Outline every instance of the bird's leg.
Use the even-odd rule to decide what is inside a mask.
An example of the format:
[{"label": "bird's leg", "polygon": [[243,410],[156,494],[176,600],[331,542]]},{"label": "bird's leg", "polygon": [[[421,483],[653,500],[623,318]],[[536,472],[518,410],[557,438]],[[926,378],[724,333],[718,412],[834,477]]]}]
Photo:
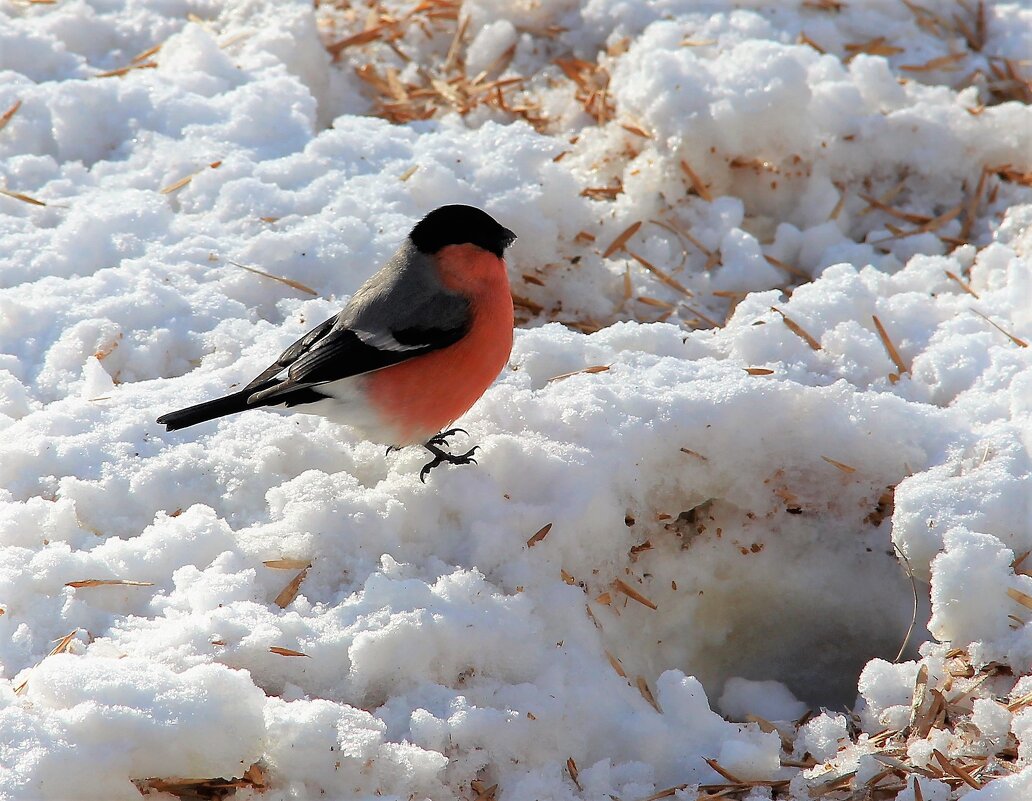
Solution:
[{"label": "bird's leg", "polygon": [[385,456],[387,456],[393,451],[400,451],[401,449],[397,446],[391,445],[386,448],[385,452]]},{"label": "bird's leg", "polygon": [[461,429],[453,429],[434,436],[423,445],[435,457],[421,469],[420,476],[421,482],[425,483],[426,477],[433,469],[445,463],[455,465],[478,464],[473,455],[478,449],[478,445],[463,454],[453,454],[438,447],[447,444],[446,438],[458,432],[467,433]]}]

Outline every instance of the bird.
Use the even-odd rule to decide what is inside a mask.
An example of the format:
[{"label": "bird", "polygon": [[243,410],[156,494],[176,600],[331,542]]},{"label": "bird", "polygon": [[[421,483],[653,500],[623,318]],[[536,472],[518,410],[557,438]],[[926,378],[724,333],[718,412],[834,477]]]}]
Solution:
[{"label": "bird", "polygon": [[250,409],[265,408],[318,415],[350,426],[367,440],[389,445],[386,452],[419,443],[434,457],[420,471],[421,482],[440,464],[476,464],[477,446],[459,455],[448,451],[448,438],[465,430],[449,427],[481,397],[508,362],[513,342],[514,310],[504,255],[517,236],[478,207],[450,203],[428,212],[413,228],[394,254],[356,291],[341,311],[294,342],[267,368],[237,392],[159,416],[156,422],[173,431]]}]

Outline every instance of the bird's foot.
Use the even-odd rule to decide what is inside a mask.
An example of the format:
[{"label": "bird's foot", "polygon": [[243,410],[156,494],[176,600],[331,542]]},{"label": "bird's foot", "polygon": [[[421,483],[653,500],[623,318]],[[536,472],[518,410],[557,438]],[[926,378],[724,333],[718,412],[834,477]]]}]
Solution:
[{"label": "bird's foot", "polygon": [[455,430],[435,436],[423,446],[435,457],[420,470],[420,479],[424,484],[430,471],[442,464],[461,465],[478,464],[473,455],[480,447],[475,446],[463,454],[452,454],[437,447],[438,444],[444,444],[444,437],[455,433]]},{"label": "bird's foot", "polygon": [[426,444],[426,447],[433,446],[443,446],[447,445],[447,438],[458,433],[468,436],[468,432],[461,428],[454,428],[442,432],[430,438]]},{"label": "bird's foot", "polygon": [[401,448],[397,446],[391,445],[386,448],[385,453],[385,457],[390,455],[391,451],[400,451]]}]

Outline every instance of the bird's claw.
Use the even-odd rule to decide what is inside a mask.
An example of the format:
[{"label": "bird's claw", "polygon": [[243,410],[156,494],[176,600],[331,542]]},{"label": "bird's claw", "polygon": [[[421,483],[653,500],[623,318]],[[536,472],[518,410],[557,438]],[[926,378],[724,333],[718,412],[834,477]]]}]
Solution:
[{"label": "bird's claw", "polygon": [[430,471],[444,463],[455,465],[477,464],[477,460],[472,456],[480,447],[476,445],[464,454],[452,454],[439,449],[434,445],[441,444],[434,441],[456,432],[454,431],[445,432],[432,439],[425,446],[435,457],[420,470],[420,481],[425,484],[426,478]]},{"label": "bird's claw", "polygon": [[447,445],[447,438],[456,434],[459,433],[469,436],[467,431],[461,428],[454,428],[442,432],[432,437],[426,444],[427,445],[440,446]]}]

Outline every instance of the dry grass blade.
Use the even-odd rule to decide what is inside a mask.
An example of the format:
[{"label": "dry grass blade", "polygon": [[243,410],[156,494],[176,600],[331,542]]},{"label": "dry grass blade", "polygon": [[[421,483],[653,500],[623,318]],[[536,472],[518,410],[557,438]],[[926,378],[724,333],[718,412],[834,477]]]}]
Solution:
[{"label": "dry grass blade", "polygon": [[[80,629],[74,629],[59,640],[53,649],[49,652],[48,657],[66,652],[71,643]],[[14,688],[15,695],[20,695],[24,693],[28,683],[28,677]]]},{"label": "dry grass blade", "polygon": [[347,48],[366,44],[381,38],[385,31],[390,26],[375,26],[375,27],[364,30],[340,40],[327,46],[327,50],[335,59]]},{"label": "dry grass blade", "polygon": [[114,579],[88,579],[68,582],[64,586],[75,588],[88,588],[102,586],[154,586],[153,582],[148,582]]},{"label": "dry grass blade", "polygon": [[2,188],[0,188],[0,194],[20,201],[32,205],[41,206],[46,206],[46,203],[35,198],[27,195]]},{"label": "dry grass blade", "polygon": [[904,71],[913,72],[924,72],[940,70],[947,71],[954,71],[960,68],[958,63],[968,57],[966,53],[952,53],[946,55],[934,58],[922,64],[912,65],[900,65],[899,69]]},{"label": "dry grass blade", "polygon": [[915,775],[913,778],[913,787],[914,801],[925,801],[922,789],[918,778]]},{"label": "dry grass blade", "polygon": [[811,797],[820,797],[836,791],[848,791],[857,771],[853,770],[843,773],[833,774],[815,786],[809,787],[809,793]]},{"label": "dry grass blade", "polygon": [[547,535],[554,524],[550,522],[540,529],[527,540],[527,546],[532,547],[543,540]]},{"label": "dry grass blade", "polygon": [[184,177],[159,190],[159,193],[165,195],[171,194],[184,187],[189,184],[196,173]]},{"label": "dry grass blade", "polygon": [[765,368],[752,367],[748,368],[744,368],[746,372],[750,375],[757,376],[764,376],[771,375],[775,372],[773,369]]},{"label": "dry grass blade", "polygon": [[995,327],[999,331],[1009,338],[1012,342],[1021,347],[1028,347],[1028,343],[1024,340],[1008,332],[986,315],[980,312],[975,309],[971,309],[972,312],[981,317]]},{"label": "dry grass blade", "polygon": [[920,226],[914,233],[918,233],[933,232],[944,226],[948,222],[960,216],[964,209],[964,204],[960,203],[951,208]]},{"label": "dry grass blade", "polygon": [[983,166],[979,178],[975,191],[968,199],[965,211],[965,217],[961,229],[960,238],[966,241],[970,238],[972,228],[976,219],[982,196],[984,192],[988,178],[991,172],[990,168]]},{"label": "dry grass blade", "polygon": [[927,216],[903,211],[892,206],[886,200],[881,200],[865,193],[859,193],[859,197],[867,203],[869,208],[864,211],[875,210],[881,211],[895,218],[917,225],[927,224],[932,218]]},{"label": "dry grass blade", "polygon": [[959,778],[974,789],[981,789],[983,785],[972,777],[965,769],[958,764],[950,760],[937,749],[933,749],[933,755],[945,771],[949,774]]},{"label": "dry grass blade", "polygon": [[813,276],[801,269],[769,255],[764,255],[765,260],[772,265],[802,279],[807,282],[812,281]]},{"label": "dry grass blade", "polygon": [[649,608],[654,610],[659,609],[657,605],[630,585],[623,581],[622,579],[616,578],[613,583],[615,589],[628,597]]},{"label": "dry grass blade", "polygon": [[578,789],[582,791],[583,789],[578,781],[579,771],[573,758],[569,757],[566,763],[567,769],[571,779]]},{"label": "dry grass blade", "polygon": [[607,650],[606,649],[605,653],[608,660],[617,674],[623,678],[627,678],[627,674],[620,661],[620,660]]},{"label": "dry grass blade", "polygon": [[10,122],[11,118],[15,115],[22,105],[23,101],[18,99],[4,112],[0,116],[0,131]]},{"label": "dry grass blade", "polygon": [[649,262],[645,259],[632,251],[628,251],[628,254],[643,267],[658,278],[661,282],[688,297],[692,297],[693,293],[667,273]]},{"label": "dry grass blade", "polygon": [[1007,588],[1006,592],[1009,597],[1021,605],[1032,610],[1032,596],[1029,595],[1015,588]]},{"label": "dry grass blade", "polygon": [[919,712],[924,704],[927,693],[928,681],[928,669],[926,664],[922,663],[918,671],[915,683],[915,689],[912,698],[910,720],[910,726],[913,727],[917,721]]},{"label": "dry grass blade", "polygon": [[889,44],[884,36],[879,36],[865,42],[857,43],[848,43],[844,45],[845,51],[851,55],[862,53],[871,55],[890,56],[905,52],[903,48]]},{"label": "dry grass blade", "polygon": [[707,457],[693,450],[681,446],[680,450],[681,452],[695,457],[703,461],[708,461]]},{"label": "dry grass blade", "polygon": [[288,648],[277,646],[271,646],[268,650],[274,654],[290,657],[301,657],[310,658],[307,654]]},{"label": "dry grass blade", "polygon": [[649,687],[645,678],[640,675],[636,677],[636,685],[643,698],[658,712],[663,713],[654,695]]},{"label": "dry grass blade", "polygon": [[[917,623],[919,604],[917,586],[912,567],[908,558],[894,541],[893,548],[905,565],[907,575],[910,581],[912,590],[912,619],[893,663],[899,663],[907,647]],[[894,503],[894,488],[889,488],[888,504]],[[876,509],[877,514],[882,508],[886,494],[883,494],[879,500],[879,505]]]},{"label": "dry grass blade", "polygon": [[311,567],[305,567],[291,580],[277,596],[273,601],[279,608],[285,608],[291,604],[295,599],[299,591],[300,587]]},{"label": "dry grass blade", "polygon": [[649,306],[665,310],[672,312],[675,308],[674,304],[669,303],[650,296],[641,295],[636,298],[637,301]]},{"label": "dry grass blade", "polygon": [[718,763],[716,759],[704,758],[704,761],[716,772],[731,783],[740,785],[748,783],[728,771]]},{"label": "dry grass blade", "polygon": [[602,258],[607,259],[616,252],[623,248],[629,239],[640,229],[642,222],[640,220],[633,223],[615,238],[602,254]]},{"label": "dry grass blade", "polygon": [[850,474],[856,472],[856,468],[844,463],[822,455],[821,458],[828,463],[845,473]]},{"label": "dry grass blade", "polygon": [[979,295],[964,281],[954,273],[948,270],[944,270],[945,273],[948,278],[958,284],[963,290],[977,299],[979,299]]},{"label": "dry grass blade", "polygon": [[834,185],[839,192],[839,197],[835,205],[829,215],[829,220],[837,220],[845,206],[847,198],[846,189],[845,185],[839,182],[834,182]]},{"label": "dry grass blade", "polygon": [[277,281],[298,290],[314,296],[319,295],[316,291],[306,285],[296,281],[269,273],[256,268],[241,264],[231,260],[227,260],[229,264],[269,279]]},{"label": "dry grass blade", "polygon": [[580,192],[580,195],[595,200],[610,200],[614,199],[623,192],[622,183],[618,181],[617,185],[606,187],[587,187]]},{"label": "dry grass blade", "polygon": [[797,43],[807,45],[819,53],[824,54],[827,52],[826,48],[822,46],[804,32],[800,32]]},{"label": "dry grass blade", "polygon": [[[720,323],[708,316],[698,309],[687,304],[683,304],[683,308],[700,320],[708,325],[712,328],[718,328],[722,327]],[[689,324],[690,324],[694,321],[688,320]]]},{"label": "dry grass blade", "polygon": [[469,26],[470,18],[468,15],[463,17],[457,26],[444,63],[444,71],[449,72],[458,65],[461,61],[460,57],[462,44]]},{"label": "dry grass blade", "polygon": [[151,61],[143,61],[130,64],[130,65],[112,70],[97,73],[92,77],[97,78],[120,77],[133,71],[138,70],[155,68],[158,66],[157,62]]},{"label": "dry grass blade", "polygon": [[311,560],[283,558],[279,559],[263,561],[263,565],[272,569],[295,570],[299,570],[310,567],[312,564]]},{"label": "dry grass blade", "polygon": [[704,269],[708,270],[720,262],[720,252],[708,248],[697,238],[690,233],[674,226],[657,220],[652,220],[652,222],[671,231],[680,237],[682,237],[696,247],[707,259]]},{"label": "dry grass blade", "polygon": [[819,342],[797,323],[776,307],[769,308],[781,316],[786,326],[794,333],[805,341],[813,350],[817,351],[821,350],[821,346]]},{"label": "dry grass blade", "polygon": [[946,714],[946,701],[942,692],[934,688],[929,688],[928,693],[931,697],[931,702],[925,710],[919,716],[913,730],[915,736],[922,739],[927,737],[933,728],[938,729],[943,728]]},{"label": "dry grass blade", "polygon": [[[871,240],[869,244],[874,245],[883,245],[887,243],[927,233],[936,231],[950,221],[959,216],[964,209],[964,204],[960,203],[936,217],[930,219],[911,230],[905,230],[896,226],[886,223],[885,228],[893,235],[876,240]],[[955,245],[964,244],[961,240],[941,234],[939,239]]]},{"label": "dry grass blade", "polygon": [[658,219],[650,219],[649,222],[662,228],[668,231],[677,237],[682,250],[681,260],[675,269],[681,269],[687,260],[688,256],[688,252],[684,245],[684,241],[686,238],[682,232],[678,230],[675,226],[671,224]]},{"label": "dry grass blade", "polygon": [[877,316],[871,316],[879,336],[890,358],[898,369],[900,375],[909,372],[909,369],[903,360],[900,354],[889,337],[887,332]]},{"label": "dry grass blade", "polygon": [[163,45],[159,43],[139,53],[131,59],[131,64],[137,64],[145,61],[159,52]]},{"label": "dry grass blade", "polygon": [[871,196],[866,196],[861,193],[860,197],[868,202],[868,207],[860,212],[860,216],[864,216],[878,209],[886,210],[892,207],[888,205],[895,200],[906,189],[906,178],[904,177],[892,188],[883,194],[881,198],[876,198],[874,205],[867,199]]},{"label": "dry grass blade", "polygon": [[1023,695],[1007,704],[1007,709],[1011,712],[1016,712],[1028,706],[1032,705],[1032,691]]},{"label": "dry grass blade", "polygon": [[682,159],[680,162],[680,168],[688,178],[693,189],[699,197],[708,202],[713,201],[713,196],[708,187],[686,161]]},{"label": "dry grass blade", "polygon": [[605,372],[610,369],[610,365],[595,365],[551,377],[545,382],[548,383],[564,379],[581,374],[595,374]]},{"label": "dry grass blade", "polygon": [[653,135],[647,131],[641,126],[629,123],[621,123],[621,128],[636,136],[647,139],[652,139]]},{"label": "dry grass blade", "polygon": [[55,647],[49,652],[48,656],[52,656],[66,652],[70,644],[80,629],[75,629],[60,639]]},{"label": "dry grass blade", "polygon": [[529,299],[511,292],[514,305],[527,310],[532,314],[541,314],[544,310],[544,306]]},{"label": "dry grass blade", "polygon": [[688,784],[682,784],[661,790],[640,800],[641,801],[660,801],[663,799],[670,798],[674,796],[679,792],[688,788]]}]

